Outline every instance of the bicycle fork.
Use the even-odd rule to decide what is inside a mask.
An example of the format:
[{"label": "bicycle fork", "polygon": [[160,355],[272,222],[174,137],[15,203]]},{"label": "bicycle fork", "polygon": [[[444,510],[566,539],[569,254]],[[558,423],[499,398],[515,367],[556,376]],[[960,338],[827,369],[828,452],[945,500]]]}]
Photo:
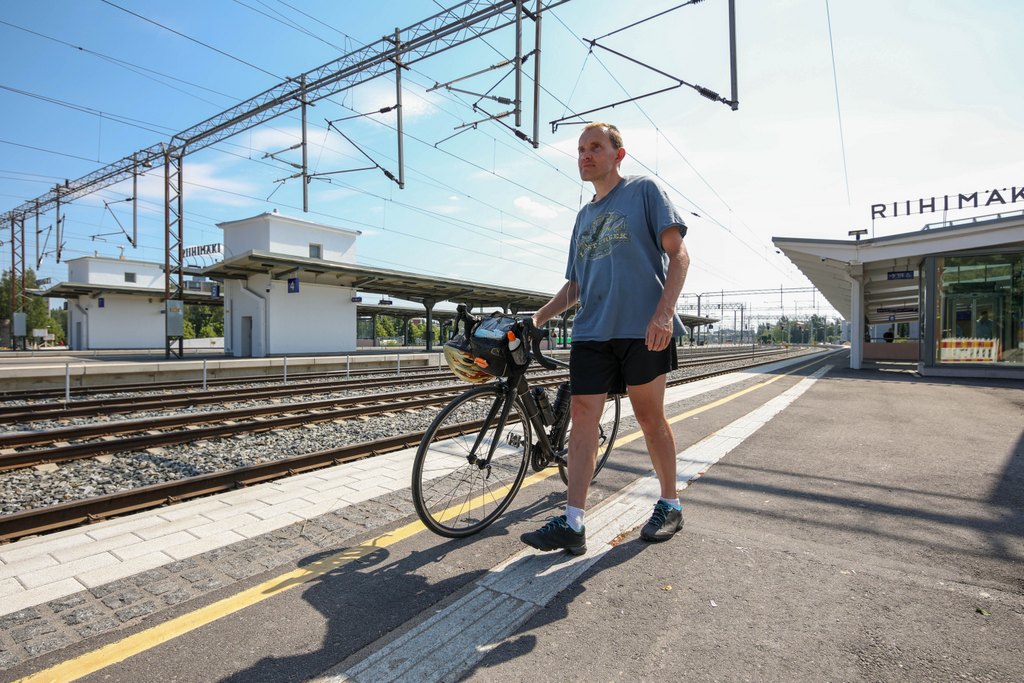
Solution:
[{"label": "bicycle fork", "polygon": [[[497,447],[500,442],[510,411],[515,399],[506,388],[493,402],[483,424],[482,429],[478,432],[473,446],[467,456],[467,460],[470,465],[474,464],[481,470],[486,470],[485,479],[489,479],[491,472],[490,464]],[[485,458],[481,458],[477,455],[486,434],[497,414],[498,421]]]}]

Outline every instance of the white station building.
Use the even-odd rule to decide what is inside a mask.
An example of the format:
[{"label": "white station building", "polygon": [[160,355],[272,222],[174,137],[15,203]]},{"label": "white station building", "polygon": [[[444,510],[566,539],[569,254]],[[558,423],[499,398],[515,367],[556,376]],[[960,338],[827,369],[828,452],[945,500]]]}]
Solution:
[{"label": "white station building", "polygon": [[922,375],[965,375],[1024,379],[1024,210],[929,225],[918,231],[862,240],[823,240],[775,237],[772,242],[796,265],[851,324],[851,368],[860,369],[864,360],[889,360],[915,362]]},{"label": "white station building", "polygon": [[[224,322],[225,354],[243,357],[313,353],[349,352],[356,349],[357,289],[324,281],[297,266],[292,272],[274,275],[269,268],[251,273],[243,278],[224,279]],[[281,215],[275,212],[218,224],[223,231],[224,263],[262,253],[337,264],[356,264],[356,241],[359,231],[333,227]]]},{"label": "white station building", "polygon": [[[67,303],[69,334],[68,346],[72,350],[164,349],[166,340],[164,296],[165,292],[163,264],[137,260],[96,256],[87,256],[68,260],[68,280],[40,292],[40,296],[65,299]],[[199,301],[210,302],[211,296],[208,284]]]}]

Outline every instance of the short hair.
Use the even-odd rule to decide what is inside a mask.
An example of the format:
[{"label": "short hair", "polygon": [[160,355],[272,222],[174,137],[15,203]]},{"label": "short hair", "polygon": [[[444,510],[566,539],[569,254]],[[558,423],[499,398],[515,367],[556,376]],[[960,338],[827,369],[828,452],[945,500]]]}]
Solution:
[{"label": "short hair", "polygon": [[618,128],[612,124],[604,122],[591,122],[584,126],[584,131],[595,128],[602,128],[606,129],[614,149],[618,150],[623,147],[623,138]]}]

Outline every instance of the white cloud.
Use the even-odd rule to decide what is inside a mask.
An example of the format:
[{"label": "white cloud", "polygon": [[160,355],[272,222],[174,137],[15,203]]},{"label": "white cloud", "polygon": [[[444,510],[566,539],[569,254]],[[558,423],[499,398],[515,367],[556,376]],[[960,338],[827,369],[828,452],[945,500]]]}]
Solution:
[{"label": "white cloud", "polygon": [[530,218],[536,220],[549,220],[558,217],[558,210],[546,204],[541,203],[527,196],[520,196],[513,200],[514,206],[521,212]]}]

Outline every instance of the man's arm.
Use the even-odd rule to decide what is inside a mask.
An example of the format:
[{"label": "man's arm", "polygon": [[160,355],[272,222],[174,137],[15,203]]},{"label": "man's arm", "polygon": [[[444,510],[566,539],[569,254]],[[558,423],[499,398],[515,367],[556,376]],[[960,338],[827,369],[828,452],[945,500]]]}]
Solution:
[{"label": "man's arm", "polygon": [[536,327],[540,327],[551,319],[569,309],[578,302],[579,294],[579,290],[578,283],[574,281],[566,281],[558,292],[540,309],[533,315],[533,323]]},{"label": "man's arm", "polygon": [[653,351],[660,351],[668,347],[673,337],[673,319],[676,304],[684,284],[689,265],[689,256],[682,236],[678,229],[667,229],[662,232],[661,239],[663,249],[669,257],[669,263],[664,290],[653,315],[647,327],[645,342],[647,347]]}]

